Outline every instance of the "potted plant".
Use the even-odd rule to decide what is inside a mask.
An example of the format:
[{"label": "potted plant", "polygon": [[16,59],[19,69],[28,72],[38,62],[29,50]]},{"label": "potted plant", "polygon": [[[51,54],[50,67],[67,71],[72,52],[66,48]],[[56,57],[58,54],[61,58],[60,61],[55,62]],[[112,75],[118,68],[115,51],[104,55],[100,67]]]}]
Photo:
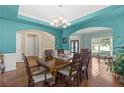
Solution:
[{"label": "potted plant", "polygon": [[121,54],[119,54],[115,60],[114,59],[113,63],[111,67],[111,71],[118,75],[119,75],[120,79],[119,77],[120,81],[124,83],[124,53]]}]

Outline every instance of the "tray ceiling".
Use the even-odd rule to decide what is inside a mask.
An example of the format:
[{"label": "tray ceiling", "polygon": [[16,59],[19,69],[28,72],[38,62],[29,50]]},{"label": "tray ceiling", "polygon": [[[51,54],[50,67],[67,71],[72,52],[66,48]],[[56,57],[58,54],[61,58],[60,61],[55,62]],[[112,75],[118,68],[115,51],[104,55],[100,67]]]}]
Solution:
[{"label": "tray ceiling", "polygon": [[[54,19],[55,19],[60,16],[61,16],[60,12],[60,8],[56,5],[55,6],[53,5],[49,6],[51,5],[47,6],[49,5],[20,5],[19,8],[18,15],[24,16],[34,19],[46,22],[50,22]],[[70,21],[70,22],[82,17],[86,16],[90,14],[103,9],[109,6],[107,5],[64,5],[62,8],[64,14],[64,18],[69,21]]]}]

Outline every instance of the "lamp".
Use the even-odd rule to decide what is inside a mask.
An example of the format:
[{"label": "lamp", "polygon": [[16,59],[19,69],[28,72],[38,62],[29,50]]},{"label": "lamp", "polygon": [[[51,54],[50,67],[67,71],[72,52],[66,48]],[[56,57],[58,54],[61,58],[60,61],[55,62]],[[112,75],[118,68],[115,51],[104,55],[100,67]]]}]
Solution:
[{"label": "lamp", "polygon": [[[57,19],[55,19],[50,23],[52,26],[65,28],[71,25],[71,23],[64,19],[64,13],[62,13],[62,5],[57,6],[60,8],[60,12],[61,16],[56,18]],[[62,14],[63,14],[63,15],[62,16]]]}]

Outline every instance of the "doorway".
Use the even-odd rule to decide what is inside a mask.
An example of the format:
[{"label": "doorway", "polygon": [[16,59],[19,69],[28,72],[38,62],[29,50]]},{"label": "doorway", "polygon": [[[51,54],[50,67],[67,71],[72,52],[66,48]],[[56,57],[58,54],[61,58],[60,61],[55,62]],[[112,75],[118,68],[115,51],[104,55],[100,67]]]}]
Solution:
[{"label": "doorway", "polygon": [[79,51],[79,40],[71,40],[70,43],[70,52],[73,53],[78,53]]},{"label": "doorway", "polygon": [[27,46],[27,56],[39,56],[39,35],[35,34],[27,34],[27,44],[26,42]]},{"label": "doorway", "polygon": [[[42,58],[44,55],[44,50],[49,49],[55,49],[55,39],[54,35],[48,33],[48,32],[33,30],[24,30],[22,31],[18,31],[16,37],[17,37],[16,42],[16,48],[18,56],[17,58],[18,60],[20,59],[22,60],[21,62],[23,61],[22,58],[22,53],[23,53],[27,56],[39,56],[37,57]],[[16,61],[19,62],[20,62],[20,61]]]},{"label": "doorway", "polygon": [[22,62],[22,56],[21,58],[22,52],[22,33],[18,32],[17,34],[16,32],[16,61],[18,62]]}]

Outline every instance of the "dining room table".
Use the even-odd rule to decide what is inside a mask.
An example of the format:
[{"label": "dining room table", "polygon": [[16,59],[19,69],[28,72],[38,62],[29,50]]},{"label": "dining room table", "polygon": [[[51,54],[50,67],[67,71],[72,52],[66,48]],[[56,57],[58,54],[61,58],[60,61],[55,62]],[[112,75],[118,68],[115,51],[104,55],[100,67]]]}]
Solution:
[{"label": "dining room table", "polygon": [[58,61],[57,59],[53,59],[53,60],[45,62],[39,61],[41,60],[38,61],[41,66],[42,66],[52,73],[52,79],[54,83],[53,83],[54,85],[56,81],[57,73],[58,71],[65,68],[70,65],[71,65],[71,62],[69,61],[62,60],[62,59]]}]

